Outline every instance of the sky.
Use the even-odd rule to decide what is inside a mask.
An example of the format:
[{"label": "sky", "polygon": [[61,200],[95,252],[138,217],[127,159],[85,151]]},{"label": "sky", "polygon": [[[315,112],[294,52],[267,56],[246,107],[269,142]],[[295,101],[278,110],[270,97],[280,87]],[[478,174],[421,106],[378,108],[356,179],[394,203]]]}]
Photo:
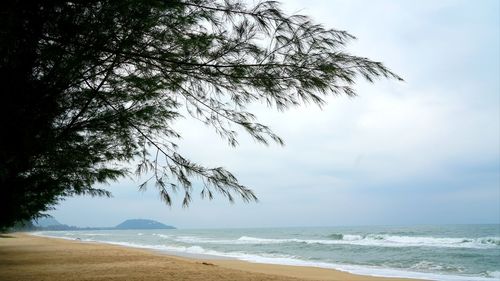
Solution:
[{"label": "sky", "polygon": [[243,184],[252,188],[259,198],[260,202],[247,204],[238,199],[233,205],[220,196],[212,201],[202,200],[195,192],[193,202],[188,209],[181,206],[182,196],[177,196],[172,207],[164,206],[153,187],[142,193],[136,188],[140,182],[124,179],[106,186],[113,194],[113,198],[72,197],[62,202],[49,213],[62,223],[79,226],[112,226],[130,218],[152,219],[181,228],[267,227],[304,226],[447,224],[478,223],[500,223],[500,2],[495,0],[467,1],[430,1],[376,0],[372,1],[282,0],[284,10],[308,15],[328,27],[345,30],[359,38],[346,47],[352,53],[380,61],[404,78],[405,82],[379,80],[374,85],[361,81],[356,86],[358,97],[331,97],[323,109],[310,105],[278,113],[257,105],[252,108],[261,122],[268,125],[285,140],[286,146],[258,144],[248,136],[240,135],[240,146],[232,149],[210,129],[193,120],[182,120],[174,125],[181,133],[180,151],[192,160],[208,166],[222,166],[234,173]]}]

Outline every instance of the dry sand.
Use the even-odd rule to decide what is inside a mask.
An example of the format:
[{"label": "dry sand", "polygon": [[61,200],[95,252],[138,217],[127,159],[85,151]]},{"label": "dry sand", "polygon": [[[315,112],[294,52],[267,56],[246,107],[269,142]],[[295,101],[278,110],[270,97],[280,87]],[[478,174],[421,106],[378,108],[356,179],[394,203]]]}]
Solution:
[{"label": "dry sand", "polygon": [[73,241],[59,239],[38,237],[20,233],[0,235],[0,281],[24,281],[45,280],[50,281],[103,280],[169,280],[234,281],[238,280],[247,281],[323,280],[370,281],[402,281],[411,279],[380,278],[350,274],[333,270],[308,267],[301,267],[261,264],[232,260],[206,260],[190,259],[170,256],[160,253],[139,249],[103,244]]}]

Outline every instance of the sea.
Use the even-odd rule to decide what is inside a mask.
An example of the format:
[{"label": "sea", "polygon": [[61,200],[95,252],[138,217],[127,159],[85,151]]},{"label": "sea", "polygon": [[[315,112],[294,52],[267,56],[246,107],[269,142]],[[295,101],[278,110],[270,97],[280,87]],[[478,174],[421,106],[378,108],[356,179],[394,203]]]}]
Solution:
[{"label": "sea", "polygon": [[106,243],[153,250],[176,255],[205,258],[237,259],[249,262],[330,268],[357,274],[376,276],[420,278],[430,280],[489,280],[500,280],[500,224],[484,225],[394,226],[305,227],[273,228],[213,229],[119,230],[65,231],[46,231],[33,233],[37,235],[77,240]]}]

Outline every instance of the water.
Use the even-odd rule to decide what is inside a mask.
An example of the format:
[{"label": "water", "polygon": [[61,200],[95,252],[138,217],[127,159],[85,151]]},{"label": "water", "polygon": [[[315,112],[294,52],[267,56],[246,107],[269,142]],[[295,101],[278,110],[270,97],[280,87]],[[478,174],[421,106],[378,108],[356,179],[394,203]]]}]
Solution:
[{"label": "water", "polygon": [[66,231],[48,231],[35,233],[40,235],[109,243],[158,250],[166,252],[199,256],[205,255],[232,258],[253,262],[294,265],[302,265],[336,269],[365,275],[422,278],[432,280],[500,280],[500,225],[448,225],[446,226],[412,226],[398,227],[390,226],[348,227],[233,229],[173,230],[122,230]]}]

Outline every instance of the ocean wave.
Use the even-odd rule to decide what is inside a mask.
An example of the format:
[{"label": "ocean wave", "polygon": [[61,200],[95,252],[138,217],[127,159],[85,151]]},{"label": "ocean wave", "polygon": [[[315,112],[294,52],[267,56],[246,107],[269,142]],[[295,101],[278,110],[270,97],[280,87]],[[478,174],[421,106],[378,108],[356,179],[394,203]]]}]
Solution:
[{"label": "ocean wave", "polygon": [[359,240],[354,240],[353,243],[359,242],[360,245],[365,244],[377,246],[378,245],[382,246],[409,247],[435,247],[458,248],[467,248],[482,249],[497,248],[500,244],[500,237],[463,238],[435,237],[409,236],[381,235],[368,235]]},{"label": "ocean wave", "polygon": [[360,235],[342,234],[335,233],[327,236],[327,238],[331,239],[332,240],[343,240],[350,241],[359,240],[363,238],[364,237]]},{"label": "ocean wave", "polygon": [[288,243],[293,242],[300,243],[308,241],[309,240],[297,239],[293,238],[283,239],[263,238],[245,236],[241,236],[241,237],[237,239],[237,242],[244,244],[275,244]]},{"label": "ocean wave", "polygon": [[333,240],[341,240],[345,237],[343,236],[345,235],[341,234],[333,233],[335,234],[331,234],[326,237]]},{"label": "ocean wave", "polygon": [[489,277],[491,277],[495,279],[496,280],[500,280],[500,271],[489,271],[485,274]]},{"label": "ocean wave", "polygon": [[442,271],[460,273],[464,272],[464,268],[463,267],[449,264],[433,262],[432,261],[422,260],[411,266],[410,267],[409,269],[413,270],[422,271]]},{"label": "ocean wave", "polygon": [[241,236],[234,244],[269,244],[292,243],[318,244],[333,245],[352,245],[363,246],[386,247],[431,247],[454,248],[463,248],[486,249],[496,248],[500,247],[500,237],[463,238],[449,238],[413,236],[375,235],[364,235],[337,234],[327,236],[331,239],[298,239],[294,238],[284,239],[262,238],[257,237]]},{"label": "ocean wave", "polygon": [[112,234],[108,233],[90,233],[74,232],[70,232],[50,231],[39,231],[31,233],[36,236],[47,237],[56,237],[72,239],[77,238],[84,236],[90,237],[93,236],[103,237],[106,236],[112,236]]},{"label": "ocean wave", "polygon": [[[157,233],[153,233],[152,235],[169,241],[173,241],[188,244],[215,244],[238,245],[278,244],[293,243],[308,244],[312,245],[316,244],[321,245],[348,245],[378,247],[424,247],[447,248],[493,249],[500,249],[500,237],[459,238],[455,237],[440,237],[412,236],[381,234],[366,234],[368,235],[335,233],[327,235],[322,239],[286,238],[269,238],[246,236],[242,236],[238,238],[230,238],[220,239],[208,237],[192,236],[180,236]],[[61,236],[95,238],[112,235],[108,233],[97,233],[66,232]],[[136,235],[142,236],[143,232]],[[54,236],[60,236],[59,234]]]},{"label": "ocean wave", "polygon": [[163,234],[154,233],[151,235],[156,236],[162,238],[167,239],[171,238],[171,235],[167,235]]}]

